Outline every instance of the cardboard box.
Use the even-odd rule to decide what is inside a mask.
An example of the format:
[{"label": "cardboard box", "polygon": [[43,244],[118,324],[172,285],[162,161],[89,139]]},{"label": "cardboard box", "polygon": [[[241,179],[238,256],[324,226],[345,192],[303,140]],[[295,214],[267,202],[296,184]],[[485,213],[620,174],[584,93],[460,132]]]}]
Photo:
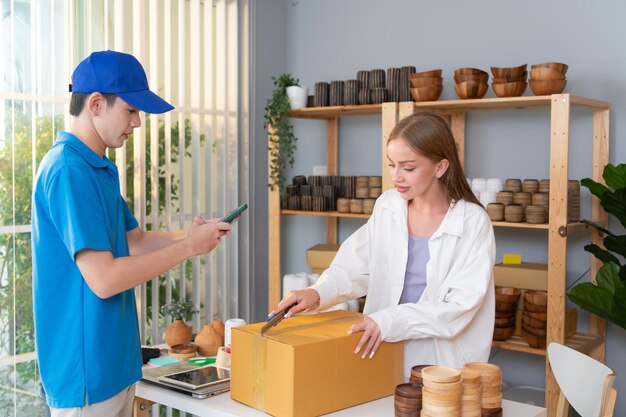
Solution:
[{"label": "cardboard box", "polygon": [[308,266],[316,273],[321,274],[321,272],[329,267],[335,256],[338,250],[340,245],[336,244],[318,244],[308,249],[306,254]]},{"label": "cardboard box", "polygon": [[548,268],[547,264],[529,263],[523,263],[518,265],[512,264],[495,264],[494,269],[495,286],[498,286],[547,291],[548,285]]},{"label": "cardboard box", "polygon": [[260,330],[264,323],[260,323],[234,328],[232,332],[231,383],[231,398],[235,400],[275,416],[317,416],[394,394],[396,385],[403,381],[403,343],[383,343],[372,359],[364,359],[353,353],[362,333],[346,334],[350,326],[363,320],[363,314],[339,310],[315,315],[303,315],[284,320],[261,337]]}]

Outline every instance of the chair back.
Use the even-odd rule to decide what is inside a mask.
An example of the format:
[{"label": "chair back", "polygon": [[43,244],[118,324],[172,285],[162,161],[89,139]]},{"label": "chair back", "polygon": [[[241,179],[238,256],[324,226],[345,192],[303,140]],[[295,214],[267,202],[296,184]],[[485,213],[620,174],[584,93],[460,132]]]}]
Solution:
[{"label": "chair back", "polygon": [[[553,342],[548,347],[547,351],[549,362],[556,380],[561,390],[561,396],[583,417],[612,417],[616,396],[616,392],[613,385],[616,374],[604,364],[582,353],[561,344]],[[567,415],[567,408],[564,399],[559,398],[559,408],[566,407],[562,411],[563,415]]]}]

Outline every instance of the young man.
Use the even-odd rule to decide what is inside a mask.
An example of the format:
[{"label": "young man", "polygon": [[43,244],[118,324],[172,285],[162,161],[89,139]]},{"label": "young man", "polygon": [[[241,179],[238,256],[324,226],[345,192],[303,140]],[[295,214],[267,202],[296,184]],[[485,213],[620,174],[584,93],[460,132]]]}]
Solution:
[{"label": "young man", "polygon": [[215,248],[224,234],[230,233],[230,225],[214,220],[195,219],[188,231],[162,232],[141,230],[121,194],[117,168],[105,155],[106,148],[119,148],[141,121],[139,112],[162,113],[174,108],[149,90],[144,68],[132,55],[112,51],[94,52],[77,66],[72,76],[70,114],[74,116],[69,132],[59,132],[55,143],[42,160],[36,179],[32,203],[33,293],[37,351],[41,376],[52,416],[131,416],[134,383],[141,378],[141,356],[134,287],[156,277],[190,257],[205,254]]}]

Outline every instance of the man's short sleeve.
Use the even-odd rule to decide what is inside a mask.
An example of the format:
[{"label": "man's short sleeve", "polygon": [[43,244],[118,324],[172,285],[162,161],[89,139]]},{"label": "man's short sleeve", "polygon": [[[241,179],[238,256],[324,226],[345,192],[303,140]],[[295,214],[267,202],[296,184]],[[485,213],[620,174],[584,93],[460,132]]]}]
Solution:
[{"label": "man's short sleeve", "polygon": [[139,226],[138,222],[129,208],[127,203],[124,198],[120,195],[121,203],[122,201],[122,206],[124,211],[125,227],[126,231],[128,232],[133,230]]},{"label": "man's short sleeve", "polygon": [[103,204],[106,204],[99,195],[97,181],[93,176],[76,166],[66,165],[57,172],[51,179],[49,185],[46,189],[46,195],[50,208],[50,216],[69,253],[74,257],[80,250],[88,248],[93,250],[112,251],[112,245],[107,226]]}]

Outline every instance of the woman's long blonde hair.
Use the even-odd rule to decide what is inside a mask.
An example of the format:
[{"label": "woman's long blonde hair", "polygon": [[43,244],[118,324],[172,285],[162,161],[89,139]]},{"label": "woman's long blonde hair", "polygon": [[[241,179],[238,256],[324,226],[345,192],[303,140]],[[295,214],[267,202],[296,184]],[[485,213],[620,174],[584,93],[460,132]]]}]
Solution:
[{"label": "woman's long blonde hair", "polygon": [[398,138],[403,138],[412,150],[436,163],[446,159],[449,163],[448,169],[439,180],[450,203],[462,199],[482,206],[470,187],[460,162],[456,145],[451,131],[447,123],[439,115],[424,112],[411,115],[398,122],[391,133],[387,143]]}]

